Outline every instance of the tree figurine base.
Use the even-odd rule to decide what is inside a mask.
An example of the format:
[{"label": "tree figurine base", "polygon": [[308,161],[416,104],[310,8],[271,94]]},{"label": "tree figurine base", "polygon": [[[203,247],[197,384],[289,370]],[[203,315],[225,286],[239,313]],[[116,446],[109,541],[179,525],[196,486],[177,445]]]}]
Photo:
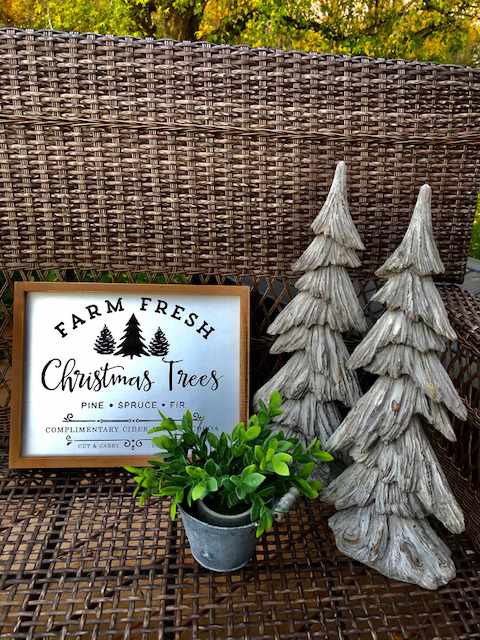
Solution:
[{"label": "tree figurine base", "polygon": [[391,515],[378,515],[370,505],[338,512],[329,519],[329,525],[334,533],[337,547],[341,552],[390,578],[418,585],[426,589],[433,590],[445,585],[456,576],[456,571],[449,549],[433,530],[427,519],[412,519]]}]

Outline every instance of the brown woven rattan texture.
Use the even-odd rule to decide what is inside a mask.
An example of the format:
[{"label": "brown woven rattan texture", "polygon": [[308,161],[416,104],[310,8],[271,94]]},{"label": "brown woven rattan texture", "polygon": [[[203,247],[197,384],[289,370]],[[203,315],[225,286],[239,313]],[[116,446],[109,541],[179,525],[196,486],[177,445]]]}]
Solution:
[{"label": "brown woven rattan texture", "polygon": [[[310,239],[309,225],[325,193],[337,158],[349,161],[351,210],[368,248],[356,285],[368,312],[377,311],[366,303],[375,285],[370,276],[403,234],[419,185],[427,178],[433,187],[436,232],[450,283],[462,280],[478,175],[479,71],[453,67],[192,44],[0,30],[0,309],[0,448],[7,449],[11,376],[11,306],[14,280],[26,280],[248,283],[252,292],[252,390],[256,389],[283,360],[269,355],[265,328],[295,292],[288,269]],[[224,576],[203,571],[192,559],[181,523],[169,521],[167,500],[140,507],[133,500],[131,482],[120,470],[11,472],[0,452],[0,637],[7,639],[246,639],[462,640],[480,638],[480,409],[480,303],[454,284],[441,289],[459,339],[443,360],[469,407],[469,423],[455,425],[459,441],[455,445],[436,439],[434,445],[467,517],[467,534],[455,538],[438,529],[453,551],[458,570],[456,581],[434,593],[388,580],[336,552],[327,524],[328,509],[319,503],[304,505],[259,542],[256,558],[245,570]]]},{"label": "brown woven rattan texture", "polygon": [[353,216],[367,245],[362,271],[369,275],[394,248],[404,233],[418,187],[426,180],[432,185],[437,238],[450,281],[462,281],[477,187],[480,152],[480,70],[406,62],[315,55],[187,43],[160,42],[81,35],[4,30],[0,32],[0,175],[2,197],[0,263],[11,268],[48,268],[145,269],[169,271],[269,275],[286,273],[308,240],[310,224],[329,183],[336,159],[347,160]]},{"label": "brown woven rattan texture", "polygon": [[435,593],[388,580],[339,554],[332,544],[326,520],[328,513],[319,506],[303,505],[258,544],[256,558],[242,571],[228,575],[208,573],[193,561],[182,526],[169,521],[167,503],[138,507],[132,498],[131,489],[121,474],[100,472],[57,474],[49,472],[23,475],[14,483],[6,477],[0,479],[1,503],[2,538],[0,542],[0,633],[2,638],[135,639],[171,638],[186,640],[197,638],[271,640],[275,638],[304,640],[371,639],[447,640],[452,638],[473,639],[479,637],[478,614],[480,558],[475,554],[467,536],[447,542],[453,546],[459,576],[451,585]]}]

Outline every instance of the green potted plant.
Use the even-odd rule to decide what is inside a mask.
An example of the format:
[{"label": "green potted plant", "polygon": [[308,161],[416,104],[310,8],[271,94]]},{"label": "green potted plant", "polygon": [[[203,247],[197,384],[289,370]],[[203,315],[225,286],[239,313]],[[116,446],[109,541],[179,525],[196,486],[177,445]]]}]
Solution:
[{"label": "green potted plant", "polygon": [[333,460],[332,456],[321,449],[319,441],[315,439],[305,446],[299,439],[272,430],[272,419],[282,413],[280,393],[274,391],[267,406],[261,402],[258,413],[251,416],[247,424],[238,423],[231,433],[223,433],[219,436],[207,428],[198,433],[194,429],[191,412],[186,411],[180,425],[162,414],[161,424],[151,430],[153,443],[160,448],[158,458],[152,459],[146,468],[126,467],[133,475],[137,485],[135,492],[142,502],[154,496],[171,498],[170,516],[173,520],[180,511],[194,557],[202,566],[215,571],[232,571],[246,564],[254,552],[256,539],[272,527],[274,515],[289,506],[288,496],[302,495],[310,499],[316,498],[322,483],[311,477],[318,463]]}]

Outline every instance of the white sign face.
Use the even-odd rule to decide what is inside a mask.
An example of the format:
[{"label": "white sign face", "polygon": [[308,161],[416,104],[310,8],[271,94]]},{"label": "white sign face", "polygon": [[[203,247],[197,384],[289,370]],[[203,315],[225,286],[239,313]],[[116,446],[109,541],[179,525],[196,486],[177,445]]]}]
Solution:
[{"label": "white sign face", "polygon": [[217,432],[228,431],[245,415],[242,392],[245,356],[242,352],[242,322],[241,305],[246,287],[228,287],[120,285],[120,290],[109,284],[91,291],[88,285],[64,285],[52,291],[32,290],[25,292],[23,339],[23,396],[21,402],[21,457],[123,457],[148,456],[159,451],[152,444],[148,430],[159,423],[161,412],[179,421],[186,409],[191,410],[197,430],[207,427]]}]

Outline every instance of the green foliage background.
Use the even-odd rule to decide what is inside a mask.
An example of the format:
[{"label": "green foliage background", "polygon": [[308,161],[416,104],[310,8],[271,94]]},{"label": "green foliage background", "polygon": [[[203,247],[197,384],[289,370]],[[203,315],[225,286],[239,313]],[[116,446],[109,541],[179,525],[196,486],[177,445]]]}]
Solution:
[{"label": "green foliage background", "polygon": [[[478,66],[480,62],[480,0],[0,0],[0,25],[107,33],[122,35],[163,37],[190,40],[202,39],[215,43],[243,43],[248,45],[292,49],[424,60]],[[479,207],[471,245],[472,254],[480,259],[480,211]]]}]

